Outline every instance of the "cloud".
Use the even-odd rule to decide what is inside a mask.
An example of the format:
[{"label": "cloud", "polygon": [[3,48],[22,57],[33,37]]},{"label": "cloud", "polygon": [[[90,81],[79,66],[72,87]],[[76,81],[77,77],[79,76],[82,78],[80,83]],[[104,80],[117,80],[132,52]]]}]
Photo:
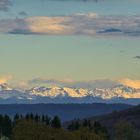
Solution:
[{"label": "cloud", "polygon": [[18,13],[20,16],[26,17],[28,14],[24,11],[22,11]]},{"label": "cloud", "polygon": [[12,77],[11,75],[3,75],[5,76],[0,76],[0,84],[5,83],[6,83],[13,78]]},{"label": "cloud", "polygon": [[136,56],[133,58],[137,59],[140,59],[140,56]]},{"label": "cloud", "polygon": [[118,33],[116,32],[120,33],[123,32],[119,29],[109,28],[111,29],[102,30],[104,31],[99,31],[99,33],[116,33],[114,32]]},{"label": "cloud", "polygon": [[[89,89],[102,88],[110,88],[114,87],[118,85],[123,85],[138,89],[140,89],[140,80],[134,80],[127,78],[117,80],[103,79],[95,80],[83,81],[85,80],[79,81],[68,79],[61,79],[63,80],[56,79],[52,79],[44,77],[38,77],[40,78],[36,78],[26,81],[20,80],[22,81],[10,81],[10,85],[11,87],[22,90],[27,90],[33,88],[31,87],[40,86],[57,86],[61,87],[78,88],[85,88]],[[12,76],[10,75],[6,75],[4,76],[0,76],[0,84],[9,82],[12,78]]]},{"label": "cloud", "polygon": [[123,79],[119,80],[120,83],[124,85],[129,86],[135,88],[140,88],[140,80],[136,80],[128,79]]},{"label": "cloud", "polygon": [[15,89],[22,90],[24,91],[25,90],[31,89],[32,85],[29,84],[28,81],[26,81],[20,80],[22,81],[18,81],[10,83],[10,86]]},{"label": "cloud", "polygon": [[140,16],[99,16],[98,14],[94,13],[91,13],[87,14],[77,14],[65,16],[56,16],[50,17],[46,16],[42,17],[30,17],[11,19],[0,20],[0,33],[17,34],[18,34],[31,35],[29,34],[35,35],[39,34],[40,35],[79,35],[100,36],[109,36],[113,37],[120,36],[124,36],[139,37],[140,35]]},{"label": "cloud", "polygon": [[12,1],[10,0],[0,0],[0,11],[6,11],[4,12],[8,11],[10,6],[12,6]]},{"label": "cloud", "polygon": [[31,85],[39,85],[46,84],[65,87],[76,88],[86,88],[90,89],[101,88],[107,88],[112,87],[118,84],[118,82],[111,80],[107,79],[99,80],[81,81],[77,81],[68,79],[60,80],[55,79],[39,78],[35,78],[37,79],[33,79],[27,82]]}]

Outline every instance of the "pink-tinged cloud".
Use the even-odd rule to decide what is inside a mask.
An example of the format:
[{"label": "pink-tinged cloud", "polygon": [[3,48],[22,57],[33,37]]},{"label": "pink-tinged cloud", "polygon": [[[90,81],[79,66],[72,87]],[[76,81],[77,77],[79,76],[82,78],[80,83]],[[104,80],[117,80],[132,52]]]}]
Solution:
[{"label": "pink-tinged cloud", "polygon": [[33,35],[39,34],[44,35],[79,35],[100,36],[109,36],[113,37],[120,36],[128,36],[139,37],[140,35],[140,25],[139,27],[140,20],[140,16],[101,16],[95,13],[83,14],[78,13],[80,14],[76,14],[64,16],[54,16],[50,17],[46,16],[42,17],[28,17],[24,18],[8,19],[0,20],[0,33],[16,34]]},{"label": "pink-tinged cloud", "polygon": [[119,80],[120,83],[124,85],[132,87],[138,89],[140,88],[140,80],[136,80],[128,79],[123,79]]},{"label": "pink-tinged cloud", "polygon": [[45,34],[64,34],[71,33],[73,29],[72,28],[72,27],[65,25],[64,25],[61,23],[68,22],[69,20],[69,18],[67,17],[33,17],[31,18],[25,19],[26,22],[28,26],[27,28],[31,31],[30,32],[34,33]]}]

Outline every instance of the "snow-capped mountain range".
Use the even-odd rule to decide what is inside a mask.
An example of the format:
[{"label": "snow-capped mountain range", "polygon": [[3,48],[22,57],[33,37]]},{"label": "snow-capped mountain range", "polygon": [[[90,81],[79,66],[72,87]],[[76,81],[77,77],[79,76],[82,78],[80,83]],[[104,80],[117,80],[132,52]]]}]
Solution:
[{"label": "snow-capped mountain range", "polygon": [[134,99],[138,100],[138,103],[140,103],[140,89],[137,89],[123,85],[118,85],[114,87],[110,88],[102,89],[97,88],[95,89],[72,88],[64,87],[36,87],[29,89],[31,90],[22,91],[15,89],[10,88],[7,84],[0,84],[0,102],[5,103],[5,102],[8,103],[33,102],[33,103],[37,102],[44,103],[48,103],[52,102],[53,103],[58,102],[65,103],[69,102],[73,103],[80,102],[87,102],[85,103],[92,102],[100,102],[115,101],[117,98],[117,101],[122,100],[127,100]]}]

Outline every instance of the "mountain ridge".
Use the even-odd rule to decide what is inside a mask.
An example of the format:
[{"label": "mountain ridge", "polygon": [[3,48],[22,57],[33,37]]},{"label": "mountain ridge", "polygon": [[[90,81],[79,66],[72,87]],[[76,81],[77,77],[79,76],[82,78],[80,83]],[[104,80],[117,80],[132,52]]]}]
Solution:
[{"label": "mountain ridge", "polygon": [[40,86],[34,87],[28,90],[24,90],[22,91],[17,89],[13,89],[9,87],[5,82],[4,84],[0,84],[0,101],[8,100],[10,103],[10,98],[14,103],[14,99],[16,104],[16,102],[22,103],[25,102],[49,103],[58,102],[56,101],[63,103],[76,103],[76,99],[80,104],[80,100],[82,104],[85,100],[85,103],[100,102],[110,102],[110,101],[114,102],[124,100],[128,101],[129,100],[138,100],[138,103],[140,103],[140,89],[136,89],[128,86],[123,85],[119,85],[109,88],[99,88],[91,89],[79,88],[59,87],[50,87]]},{"label": "mountain ridge", "polygon": [[72,120],[76,118],[83,118],[90,117],[94,116],[99,115],[110,113],[113,111],[118,111],[133,107],[131,105],[123,104],[108,104],[102,103],[84,104],[51,104],[53,103],[47,104],[42,103],[38,104],[3,104],[5,105],[0,104],[0,114],[6,115],[5,114],[12,116],[11,117],[15,115],[16,113],[24,115],[25,114],[30,113],[43,115],[55,116],[55,115],[59,116],[62,120],[63,121]]}]

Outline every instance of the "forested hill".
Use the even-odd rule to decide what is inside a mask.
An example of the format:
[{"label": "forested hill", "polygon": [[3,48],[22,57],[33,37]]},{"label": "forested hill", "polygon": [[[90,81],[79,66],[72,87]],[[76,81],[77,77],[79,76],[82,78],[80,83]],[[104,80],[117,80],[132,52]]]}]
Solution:
[{"label": "forested hill", "polygon": [[116,123],[120,121],[125,121],[133,124],[135,127],[140,129],[140,105],[136,106],[122,111],[115,111],[109,114],[105,115],[97,116],[90,118],[89,118],[93,123],[95,120],[98,121],[107,127],[110,128]]},{"label": "forested hill", "polygon": [[23,115],[27,113],[32,113],[36,114],[37,113],[40,115],[45,114],[43,115],[47,114],[51,116],[52,116],[56,115],[60,117],[62,121],[74,120],[72,119],[77,118],[83,119],[81,118],[87,118],[93,116],[105,114],[110,113],[113,111],[115,111],[124,110],[129,108],[133,106],[129,105],[123,104],[107,104],[99,103],[95,103],[93,104],[14,104],[0,105],[0,114],[6,114],[10,116],[12,116],[16,114],[16,113],[23,114]]}]

